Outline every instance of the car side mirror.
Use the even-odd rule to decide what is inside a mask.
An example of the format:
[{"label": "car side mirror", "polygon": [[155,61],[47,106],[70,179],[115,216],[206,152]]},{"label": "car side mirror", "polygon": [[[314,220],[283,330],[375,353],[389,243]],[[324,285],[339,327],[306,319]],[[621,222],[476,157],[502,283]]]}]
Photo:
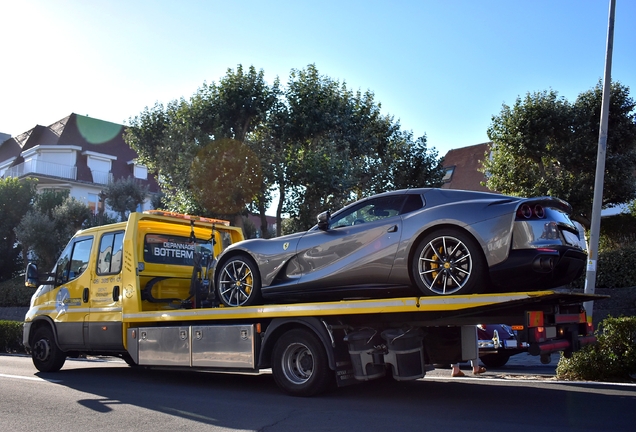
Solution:
[{"label": "car side mirror", "polygon": [[28,263],[25,274],[25,286],[34,288],[38,286],[39,281],[38,270],[37,265],[33,263]]},{"label": "car side mirror", "polygon": [[325,231],[328,229],[331,218],[331,216],[330,211],[326,211],[321,213],[317,216],[318,226],[319,229]]}]

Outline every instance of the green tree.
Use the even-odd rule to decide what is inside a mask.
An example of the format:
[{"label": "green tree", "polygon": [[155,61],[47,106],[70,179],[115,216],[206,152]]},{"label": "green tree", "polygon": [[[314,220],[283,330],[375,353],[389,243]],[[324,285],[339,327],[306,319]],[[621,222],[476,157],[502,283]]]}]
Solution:
[{"label": "green tree", "polygon": [[67,194],[65,199],[57,205],[52,205],[59,200],[51,198],[56,194],[50,194],[40,201],[39,197],[35,200],[41,204],[33,208],[25,215],[15,229],[16,236],[23,248],[24,253],[33,252],[40,268],[48,270],[52,269],[59,254],[70,239],[91,217],[91,213],[89,207]]},{"label": "green tree", "polygon": [[[152,172],[157,173],[167,210],[215,216],[229,213],[228,208],[220,205],[237,203],[261,215],[261,231],[267,234],[265,212],[271,202],[273,190],[278,192],[277,225],[280,234],[282,213],[290,213],[303,228],[313,225],[315,214],[326,207],[336,208],[353,199],[398,185],[436,185],[441,175],[441,163],[435,160],[436,152],[427,150],[425,138],[413,141],[412,134],[400,130],[399,123],[382,114],[372,92],[351,91],[342,83],[320,74],[314,64],[302,70],[292,70],[286,89],[281,89],[278,78],[271,87],[265,83],[263,71],[257,72],[252,66],[246,71],[240,64],[234,72],[231,68],[219,83],[204,84],[191,98],[172,101],[165,107],[159,103],[130,120],[131,127],[126,131],[126,140]],[[231,139],[246,146],[256,158],[250,158],[252,177],[234,175],[231,186],[224,179],[232,178],[236,170],[232,164],[219,164],[220,148],[225,139]],[[202,154],[215,160],[203,161]],[[222,183],[227,186],[221,188],[213,187]],[[192,161],[198,161],[194,170]],[[261,182],[256,189],[255,180]]]},{"label": "green tree", "polygon": [[83,203],[72,197],[68,197],[58,206],[53,209],[52,212],[53,219],[60,225],[60,230],[65,230],[69,234],[68,239],[78,231],[83,228],[86,222],[89,221],[92,215],[90,208]]},{"label": "green tree", "polygon": [[212,213],[224,212],[235,217],[235,225],[243,228],[243,220],[241,214],[247,204],[253,201],[259,191],[262,182],[259,161],[255,154],[242,142],[230,139],[223,139],[212,142],[198,153],[192,164],[190,172],[194,196],[199,204]]},{"label": "green tree", "polygon": [[37,194],[34,200],[34,207],[39,211],[49,216],[49,217],[53,217],[53,210],[57,207],[61,205],[69,198],[70,194],[70,190],[45,190]]},{"label": "green tree", "polygon": [[285,193],[281,194],[286,210],[294,220],[293,226],[299,229],[306,229],[315,224],[315,215],[326,208],[336,209],[353,200],[389,189],[404,187],[440,185],[442,176],[441,161],[436,160],[436,152],[427,151],[425,136],[413,142],[411,132],[402,131],[399,124],[391,116],[381,115],[381,106],[375,102],[373,92],[352,91],[343,83],[320,74],[315,65],[309,65],[305,70],[292,70],[285,95],[287,102],[286,120],[279,132],[286,156],[279,185],[283,184]]},{"label": "green tree", "polygon": [[[528,196],[550,195],[564,199],[572,205],[575,219],[589,228],[590,224],[597,151],[602,91],[600,82],[594,89],[580,94],[574,103],[570,103],[552,90],[527,94],[524,99],[518,98],[513,108],[504,104],[499,115],[493,117],[488,132],[492,145],[490,157],[486,155],[483,169],[487,176],[487,187],[505,194]],[[613,83],[611,87],[603,203],[606,207],[628,202],[636,197],[636,185],[633,174],[636,167],[636,128],[634,102],[629,95],[629,89],[619,83]]]},{"label": "green tree", "polygon": [[17,237],[22,245],[25,255],[29,252],[34,253],[39,268],[45,271],[50,271],[54,266],[57,256],[61,249],[69,239],[60,234],[55,220],[46,214],[32,208],[23,218],[15,230]]},{"label": "green tree", "polygon": [[[164,194],[164,201],[169,210],[191,213],[207,214],[213,216],[228,211],[220,208],[206,209],[196,198],[211,194],[224,195],[221,200],[229,201],[241,186],[241,182],[252,183],[251,179],[240,177],[234,179],[235,187],[230,190],[212,189],[212,185],[192,184],[191,165],[202,150],[228,139],[244,142],[264,121],[268,111],[277,99],[278,89],[277,80],[271,88],[265,83],[263,71],[257,71],[253,66],[245,71],[240,64],[235,71],[228,69],[227,74],[218,84],[205,84],[188,100],[171,101],[166,108],[158,104],[130,121],[132,127],[128,129],[125,139],[140,156],[141,161],[159,176],[159,182]],[[229,173],[223,173],[224,166],[220,165],[215,171],[226,178]],[[268,191],[268,187],[262,185],[261,190]],[[268,204],[264,196],[260,200]]]},{"label": "green tree", "polygon": [[148,188],[142,185],[132,177],[128,177],[120,179],[108,184],[104,190],[102,191],[105,197],[106,204],[114,211],[119,213],[121,222],[127,220],[128,214],[135,211],[145,200],[148,192]]},{"label": "green tree", "polygon": [[15,276],[22,268],[22,262],[20,258],[21,247],[17,242],[15,230],[21,220],[31,207],[36,194],[36,190],[37,180],[31,179],[19,180],[13,177],[0,178],[0,281],[6,280]]}]

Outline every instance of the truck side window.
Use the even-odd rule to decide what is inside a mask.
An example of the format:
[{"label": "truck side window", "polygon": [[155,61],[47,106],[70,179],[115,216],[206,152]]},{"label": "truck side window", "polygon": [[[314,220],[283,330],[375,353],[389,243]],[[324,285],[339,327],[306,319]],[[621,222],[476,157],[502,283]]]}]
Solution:
[{"label": "truck side window", "polygon": [[[146,234],[144,241],[144,261],[148,263],[192,266],[195,248],[195,246],[188,237],[172,235],[156,234]],[[205,240],[197,239],[196,244],[207,254],[212,254],[212,247],[211,243]]]},{"label": "truck side window", "polygon": [[70,243],[69,244],[62,253],[57,263],[55,272],[56,276],[56,285],[64,284],[78,277],[87,269],[90,258],[90,253],[93,240],[91,236],[90,238],[78,239]]},{"label": "truck side window", "polygon": [[99,275],[108,274],[115,274],[121,271],[123,247],[123,242],[124,232],[116,232],[104,234],[101,239],[100,244],[97,268],[97,272]]}]

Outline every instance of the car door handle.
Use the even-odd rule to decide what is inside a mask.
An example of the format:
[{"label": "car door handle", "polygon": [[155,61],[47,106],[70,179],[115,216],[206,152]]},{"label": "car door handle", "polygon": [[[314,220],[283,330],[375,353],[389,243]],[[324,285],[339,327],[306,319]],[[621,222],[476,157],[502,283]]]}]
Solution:
[{"label": "car door handle", "polygon": [[396,225],[394,225],[392,226],[386,230],[390,233],[397,232],[398,228],[398,226]]},{"label": "car door handle", "polygon": [[119,299],[120,291],[120,287],[118,286],[114,286],[113,289],[112,295],[113,301],[117,302]]},{"label": "car door handle", "polygon": [[83,291],[83,302],[86,303],[88,302],[89,298],[89,289],[87,286]]}]

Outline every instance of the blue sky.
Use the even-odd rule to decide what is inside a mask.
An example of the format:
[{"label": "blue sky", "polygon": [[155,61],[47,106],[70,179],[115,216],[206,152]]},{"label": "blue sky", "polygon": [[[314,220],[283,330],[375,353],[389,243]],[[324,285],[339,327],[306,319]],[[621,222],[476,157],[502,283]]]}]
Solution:
[{"label": "blue sky", "polygon": [[[0,52],[3,65],[0,83],[0,132],[17,135],[38,124],[49,125],[72,112],[122,124],[148,106],[190,96],[205,82],[216,82],[239,64],[263,69],[270,84],[277,75],[284,83],[292,70],[315,64],[322,74],[347,83],[351,89],[372,90],[383,111],[399,119],[403,129],[412,130],[415,136],[427,135],[429,144],[443,156],[448,150],[485,142],[492,116],[499,113],[503,103],[510,104],[525,93],[553,89],[571,101],[602,79],[604,72],[609,0],[507,1],[488,0],[294,1],[275,0],[255,1],[152,1],[26,0],[1,2]],[[612,77],[630,87],[632,98],[636,95],[636,0],[617,0]]]}]

